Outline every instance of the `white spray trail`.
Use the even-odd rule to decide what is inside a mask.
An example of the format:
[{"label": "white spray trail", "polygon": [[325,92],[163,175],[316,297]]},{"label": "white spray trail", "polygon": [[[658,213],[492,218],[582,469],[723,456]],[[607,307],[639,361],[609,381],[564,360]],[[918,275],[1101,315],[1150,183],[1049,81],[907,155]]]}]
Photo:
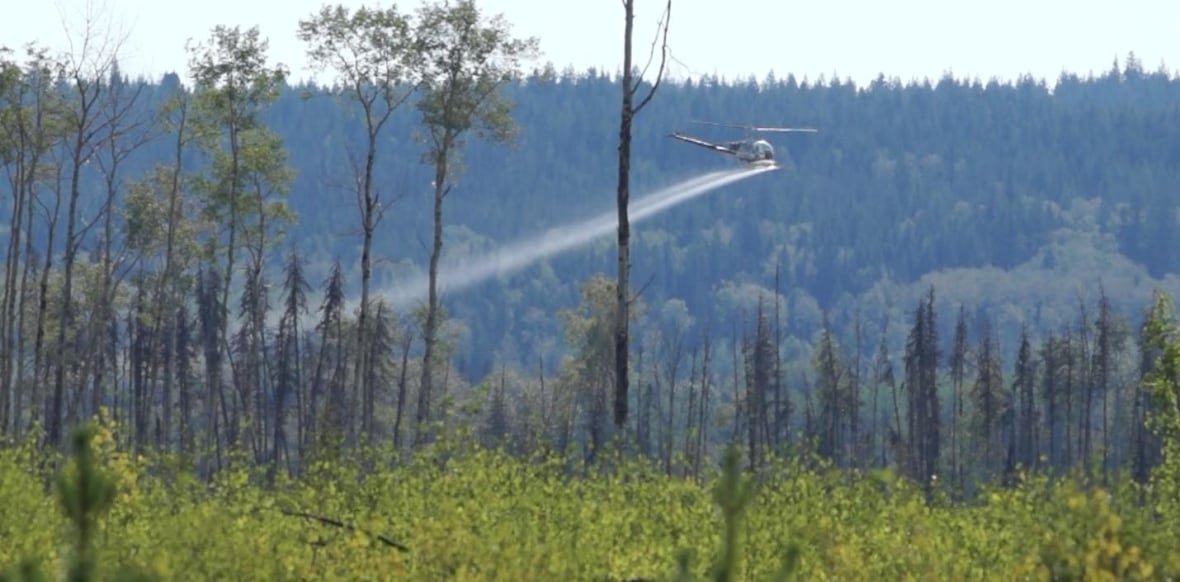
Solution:
[{"label": "white spray trail", "polygon": [[[617,212],[611,211],[589,220],[552,229],[545,234],[511,244],[483,256],[470,257],[458,264],[450,265],[439,271],[438,286],[440,291],[454,291],[462,289],[492,277],[517,271],[540,259],[577,247],[614,231],[617,227]],[[723,186],[772,169],[764,167],[717,171],[670,186],[638,200],[630,205],[629,216],[631,222],[638,222],[661,211]],[[426,295],[428,283],[428,276],[421,273],[385,293],[395,309],[405,308],[407,304]]]}]

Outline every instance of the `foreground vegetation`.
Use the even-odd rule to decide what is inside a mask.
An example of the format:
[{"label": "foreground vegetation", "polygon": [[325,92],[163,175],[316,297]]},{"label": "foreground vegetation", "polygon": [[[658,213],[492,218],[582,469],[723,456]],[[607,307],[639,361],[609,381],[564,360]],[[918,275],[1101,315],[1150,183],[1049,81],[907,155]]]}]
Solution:
[{"label": "foreground vegetation", "polygon": [[254,461],[242,450],[207,481],[198,476],[191,461],[171,453],[139,455],[120,445],[120,427],[104,414],[74,430],[72,457],[63,461],[37,444],[37,427],[24,442],[0,449],[0,540],[0,567],[9,566],[4,579],[41,580],[46,572],[68,572],[68,579],[393,579],[624,580],[646,579],[779,580],[794,576],[810,580],[1108,580],[1175,579],[1180,568],[1180,390],[1180,333],[1169,297],[1159,294],[1143,331],[1150,364],[1142,383],[1154,406],[1144,423],[1162,440],[1161,461],[1142,482],[1120,474],[1103,474],[1101,485],[1076,472],[1055,478],[1011,472],[1000,482],[981,487],[970,501],[953,502],[938,481],[911,481],[886,469],[859,471],[833,468],[825,458],[798,450],[741,471],[742,454],[733,445],[724,450],[720,471],[708,470],[694,478],[677,475],[614,446],[605,446],[592,464],[579,454],[516,454],[483,446],[477,432],[453,423],[434,441],[406,455],[394,447],[343,447],[322,438],[296,477]]},{"label": "foreground vegetation", "polygon": [[[280,477],[266,486],[267,474],[241,464],[221,472],[207,487],[168,457],[132,457],[114,447],[114,425],[107,421],[83,441],[92,443],[97,467],[88,487],[61,486],[80,481],[77,456],[50,494],[36,468],[43,460],[32,446],[8,448],[0,458],[0,560],[15,578],[20,560],[28,571],[55,572],[85,555],[93,558],[97,578],[219,579],[417,579],[578,580],[671,579],[682,566],[692,579],[778,580],[785,564],[800,579],[1057,580],[1169,579],[1180,573],[1175,480],[1085,490],[1077,479],[1030,478],[984,493],[976,504],[953,505],[924,493],[886,470],[855,476],[801,460],[776,462],[753,479],[738,476],[736,450],[725,456],[727,471],[710,473],[702,482],[669,476],[638,461],[605,462],[593,471],[564,462],[558,455],[526,460],[479,446],[474,439],[448,437],[395,468],[371,465],[384,454],[343,462],[315,462],[298,481]],[[88,540],[77,534],[83,515],[54,509],[86,505],[59,501],[78,498],[78,490],[101,491],[115,493],[109,506],[91,502],[92,513],[102,512]],[[92,544],[92,554],[76,550],[81,543]],[[75,540],[75,549],[66,550],[61,541]]]}]

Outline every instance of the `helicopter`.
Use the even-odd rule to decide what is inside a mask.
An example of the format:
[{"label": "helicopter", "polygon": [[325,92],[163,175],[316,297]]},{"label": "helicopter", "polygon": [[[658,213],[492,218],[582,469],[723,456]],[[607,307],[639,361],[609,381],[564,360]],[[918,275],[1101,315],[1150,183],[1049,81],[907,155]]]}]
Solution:
[{"label": "helicopter", "polygon": [[698,121],[692,121],[697,124],[742,129],[746,130],[746,136],[743,140],[718,143],[714,143],[677,132],[670,133],[670,137],[689,143],[710,149],[717,152],[733,156],[738,160],[754,167],[767,167],[778,168],[777,163],[774,158],[774,149],[769,142],[763,139],[754,139],[751,135],[755,132],[794,132],[815,133],[819,130],[813,128],[769,127]]}]

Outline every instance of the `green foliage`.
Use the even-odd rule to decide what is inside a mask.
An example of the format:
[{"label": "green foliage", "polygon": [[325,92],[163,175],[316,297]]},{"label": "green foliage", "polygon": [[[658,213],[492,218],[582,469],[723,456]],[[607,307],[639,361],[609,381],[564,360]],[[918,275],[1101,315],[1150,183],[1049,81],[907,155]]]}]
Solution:
[{"label": "green foliage", "polygon": [[249,128],[255,120],[258,106],[273,103],[278,96],[280,85],[287,74],[282,67],[268,67],[266,52],[270,43],[260,36],[258,27],[252,27],[244,31],[239,27],[218,26],[214,27],[207,42],[189,46],[191,68],[200,107],[214,116],[239,119]]},{"label": "green foliage", "polygon": [[91,446],[94,429],[93,425],[85,424],[76,429],[72,437],[72,447],[74,452],[73,465],[57,477],[56,486],[59,502],[75,533],[74,554],[69,570],[69,579],[77,581],[90,580],[94,574],[95,565],[92,546],[96,520],[109,510],[115,494],[114,484],[96,465]]},{"label": "green foliage", "polygon": [[534,56],[537,49],[537,39],[519,39],[512,36],[509,25],[501,14],[486,18],[472,0],[440,0],[423,6],[419,11],[416,50],[422,60],[422,96],[417,105],[429,138],[429,158],[437,165],[454,170],[457,160],[453,158],[462,147],[461,137],[470,131],[478,138],[501,142],[509,141],[516,134],[516,125],[511,116],[512,102],[502,94],[501,87],[518,77],[522,62]]},{"label": "green foliage", "polygon": [[[748,476],[742,474],[740,467],[741,454],[737,448],[730,446],[724,454],[721,475],[713,490],[713,501],[720,508],[724,523],[720,554],[709,570],[709,579],[715,582],[725,582],[742,579],[739,564],[741,552],[739,528],[742,515],[747,509],[753,497],[753,486]],[[771,579],[779,582],[787,580],[797,567],[799,556],[799,547],[794,544],[788,544],[782,566]],[[688,553],[682,553],[678,563],[677,580],[686,582],[693,579],[690,573]]]},{"label": "green foliage", "polygon": [[[299,22],[297,37],[308,45],[307,52],[312,68],[319,71],[330,70],[337,75],[335,90],[358,99],[366,113],[372,114],[371,108],[379,102],[388,112],[404,99],[408,88],[414,85],[414,56],[410,49],[412,37],[409,20],[393,6],[385,9],[377,9],[361,6],[353,12],[342,5],[331,6],[325,5],[312,16]],[[386,116],[378,114],[381,124]]]},{"label": "green foliage", "polygon": [[[75,428],[71,438],[72,456],[53,481],[56,502],[72,534],[69,557],[65,567],[65,578],[73,582],[85,582],[103,578],[96,551],[102,518],[109,513],[114,503],[119,482],[102,467],[96,455],[96,445],[110,444],[110,428],[91,423],[85,423]],[[39,560],[30,556],[38,554],[35,549],[25,548],[19,564],[0,573],[0,582],[39,582],[47,579]],[[123,582],[150,581],[156,578],[136,566],[125,566],[112,571],[111,579]],[[23,536],[31,533],[27,524],[14,523],[15,529],[23,529],[19,535]],[[31,449],[20,447],[16,449],[18,458],[26,456]]]},{"label": "green foliage", "polygon": [[[282,138],[263,123],[259,115],[279,97],[287,72],[282,65],[270,66],[267,61],[268,40],[261,38],[257,26],[244,31],[237,27],[216,26],[205,43],[190,46],[190,69],[195,84],[193,130],[201,149],[212,156],[212,166],[208,174],[193,177],[193,185],[204,194],[204,218],[216,227],[229,229],[231,242],[240,227],[248,244],[265,247],[268,238],[280,235],[283,230],[271,231],[294,219],[284,203],[267,200],[272,195],[286,195],[294,173],[288,166]],[[216,236],[207,241],[207,253],[216,251]],[[231,266],[236,251],[232,241],[229,248]],[[254,216],[255,223],[246,223],[244,216]]]},{"label": "green foliage", "polygon": [[1152,365],[1145,376],[1144,382],[1154,403],[1154,414],[1148,417],[1148,425],[1163,439],[1162,462],[1152,471],[1159,503],[1156,508],[1162,517],[1173,524],[1180,523],[1180,327],[1176,322],[1171,297],[1159,292],[1145,322],[1146,349],[1152,349],[1155,357]]},{"label": "green foliage", "polygon": [[265,472],[233,464],[206,486],[164,459],[129,458],[111,447],[109,422],[88,433],[93,446],[77,449],[62,492],[75,501],[63,502],[75,519],[62,521],[44,509],[55,502],[40,489],[28,448],[0,450],[0,529],[17,547],[0,547],[0,565],[9,565],[5,580],[33,580],[63,561],[56,548],[62,524],[87,523],[91,564],[99,578],[221,579],[594,580],[655,579],[690,580],[877,580],[884,579],[1057,580],[1167,579],[1180,573],[1176,520],[1160,520],[1138,501],[1147,492],[1134,487],[1082,490],[1071,480],[1024,479],[1011,488],[984,493],[982,502],[968,507],[926,502],[922,490],[886,471],[856,478],[779,459],[760,475],[741,474],[737,449],[725,453],[720,471],[702,482],[666,476],[646,462],[622,459],[614,469],[582,475],[568,473],[560,456],[520,459],[475,445],[466,435],[440,439],[404,464],[388,467],[389,451],[378,447],[335,461],[317,461],[300,480],[279,477],[272,487],[261,488]]}]

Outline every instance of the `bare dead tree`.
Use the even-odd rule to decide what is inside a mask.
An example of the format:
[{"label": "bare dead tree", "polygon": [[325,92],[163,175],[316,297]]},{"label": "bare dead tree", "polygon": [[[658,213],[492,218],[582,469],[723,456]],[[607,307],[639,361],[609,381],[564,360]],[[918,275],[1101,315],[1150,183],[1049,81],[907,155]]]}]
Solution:
[{"label": "bare dead tree", "polygon": [[[615,378],[614,421],[617,432],[625,428],[628,411],[629,378],[628,373],[629,335],[629,253],[630,231],[628,210],[631,131],[633,118],[651,101],[663,78],[667,55],[667,35],[672,1],[668,0],[663,16],[660,20],[658,40],[653,42],[648,64],[636,79],[632,70],[632,39],[634,8],[634,0],[622,0],[625,13],[624,58],[622,76],[622,99],[618,153],[618,173],[617,202],[618,224],[617,237],[618,241],[615,328]],[[653,59],[657,42],[661,45],[659,70],[647,93],[637,105],[633,105],[634,96],[642,83],[643,75]]]},{"label": "bare dead tree", "polygon": [[[101,100],[108,94],[109,84],[105,78],[117,67],[117,56],[126,37],[116,37],[110,29],[103,31],[97,28],[101,24],[96,15],[87,13],[84,17],[83,29],[77,41],[81,46],[74,47],[75,40],[71,39],[69,53],[62,64],[62,75],[69,87],[71,96],[66,121],[69,133],[68,141],[69,189],[61,294],[61,306],[57,324],[55,372],[52,383],[51,406],[47,420],[47,438],[50,443],[58,444],[62,438],[65,403],[65,372],[67,367],[75,367],[77,359],[68,357],[67,331],[72,327],[74,315],[73,290],[75,261],[82,238],[97,221],[97,217],[89,222],[79,220],[79,203],[83,169],[98,152],[104,130],[111,121],[99,115]],[[69,25],[62,24],[69,33]]]}]

